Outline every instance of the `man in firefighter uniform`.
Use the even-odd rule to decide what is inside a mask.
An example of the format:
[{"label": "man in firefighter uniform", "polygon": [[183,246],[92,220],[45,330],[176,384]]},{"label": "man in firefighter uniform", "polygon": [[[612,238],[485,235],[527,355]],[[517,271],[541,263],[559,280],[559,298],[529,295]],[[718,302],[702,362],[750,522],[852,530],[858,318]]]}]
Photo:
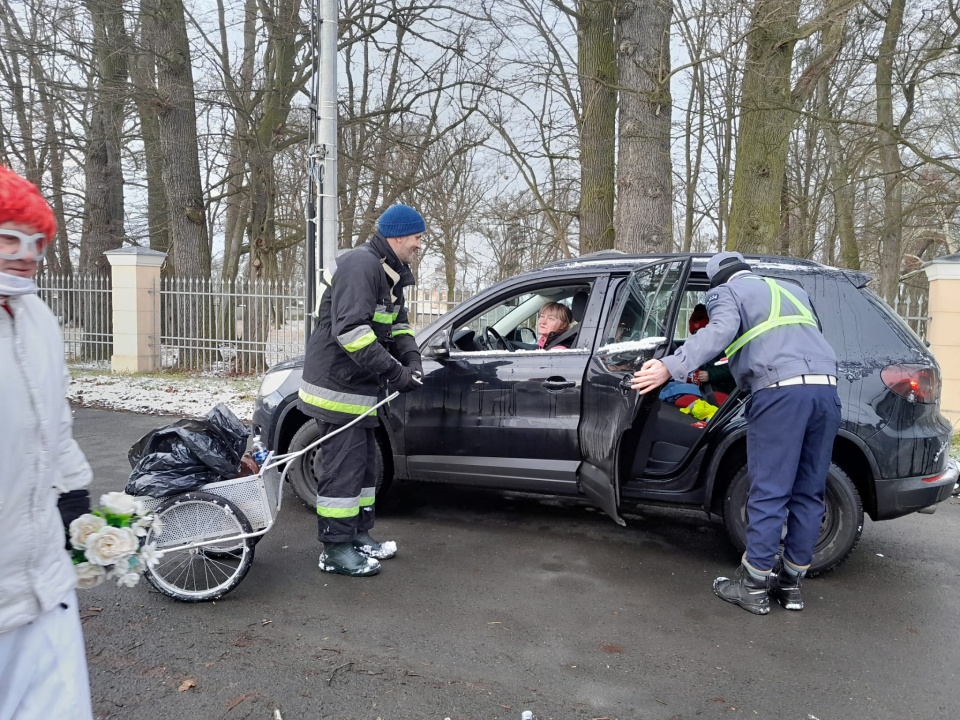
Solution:
[{"label": "man in firefighter uniform", "polygon": [[[299,396],[299,408],[316,419],[321,435],[329,435],[364,413],[385,397],[386,387],[405,393],[421,386],[422,361],[404,305],[403,290],[414,282],[409,263],[416,259],[425,225],[420,213],[405,205],[394,205],[379,218],[377,231],[367,242],[342,257],[321,298],[318,325],[308,344]],[[380,572],[380,560],[393,557],[397,551],[395,542],[376,542],[369,534],[373,527],[376,480],[376,443],[374,432],[378,422],[376,410],[321,445],[317,507],[320,541],[324,544],[319,564],[322,571],[353,576],[370,576]]]},{"label": "man in firefighter uniform", "polygon": [[[771,596],[788,610],[802,610],[801,580],[810,566],[823,515],[825,486],[834,440],[841,423],[841,405],[836,389],[837,359],[814,318],[808,296],[798,285],[755,275],[739,252],[722,252],[708,260],[707,272],[711,285],[705,301],[710,322],[668,358],[647,361],[633,379],[633,386],[643,394],[657,388],[672,377],[679,380],[724,350],[738,387],[753,394],[746,416],[749,485],[747,549],[733,579],[721,577],[713,581],[716,595],[755,614],[769,613]],[[782,558],[778,561],[784,519],[787,525]]]}]

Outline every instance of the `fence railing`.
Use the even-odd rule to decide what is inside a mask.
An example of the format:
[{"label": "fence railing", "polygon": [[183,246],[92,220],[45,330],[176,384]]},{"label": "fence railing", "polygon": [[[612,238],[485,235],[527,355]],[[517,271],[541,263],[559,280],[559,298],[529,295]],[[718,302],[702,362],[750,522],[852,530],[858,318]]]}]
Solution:
[{"label": "fence railing", "polygon": [[[302,283],[277,281],[261,282],[164,278],[153,291],[159,302],[156,318],[154,350],[158,366],[166,369],[251,374],[260,372],[276,363],[302,355],[305,350],[305,293]],[[414,289],[407,292],[408,313],[414,329],[421,329],[458,303],[448,299],[445,292]]]},{"label": "fence railing", "polygon": [[109,277],[77,275],[46,275],[38,277],[39,295],[57,317],[63,339],[65,359],[70,363],[87,363],[101,365],[109,363],[112,352],[113,339],[112,326],[112,300],[111,281]]},{"label": "fence railing", "polygon": [[[255,374],[283,360],[301,356],[305,350],[304,327],[305,295],[302,283],[231,281],[211,279],[162,279],[150,294],[154,299],[154,329],[151,347],[161,369],[226,373]],[[67,276],[45,275],[38,279],[40,295],[58,318],[64,342],[65,359],[71,364],[109,365],[113,346],[111,282],[109,278],[78,275]],[[467,293],[450,296],[446,291],[411,288],[405,293],[410,323],[418,331],[469,297]],[[898,297],[896,311],[921,338],[925,340],[928,322],[928,294],[926,286],[903,286]]]},{"label": "fence railing", "polygon": [[898,314],[922,340],[926,340],[929,317],[928,313],[929,305],[929,285],[924,277],[914,277],[909,284],[905,282],[900,285],[895,310]]}]

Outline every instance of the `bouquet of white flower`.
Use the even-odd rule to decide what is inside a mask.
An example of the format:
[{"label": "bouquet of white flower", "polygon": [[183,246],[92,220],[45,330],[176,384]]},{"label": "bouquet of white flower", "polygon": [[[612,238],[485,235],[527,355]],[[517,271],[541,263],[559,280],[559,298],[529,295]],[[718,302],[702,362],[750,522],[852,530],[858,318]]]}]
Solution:
[{"label": "bouquet of white flower", "polygon": [[78,587],[82,589],[96,586],[108,578],[117,580],[118,586],[133,587],[138,583],[142,570],[157,565],[162,555],[153,543],[147,544],[142,543],[149,528],[153,527],[155,534],[161,533],[161,520],[146,512],[143,500],[120,492],[111,492],[100,496],[100,509],[80,516],[69,524],[68,535],[78,579]]}]

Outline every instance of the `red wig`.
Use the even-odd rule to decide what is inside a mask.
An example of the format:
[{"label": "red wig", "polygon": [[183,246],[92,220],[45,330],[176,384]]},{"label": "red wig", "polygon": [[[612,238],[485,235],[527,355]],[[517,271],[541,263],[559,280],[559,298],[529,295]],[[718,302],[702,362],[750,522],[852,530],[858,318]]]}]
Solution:
[{"label": "red wig", "polygon": [[32,226],[45,235],[48,243],[52,240],[56,231],[56,221],[52,210],[35,185],[7,168],[0,165],[0,223],[12,222]]}]

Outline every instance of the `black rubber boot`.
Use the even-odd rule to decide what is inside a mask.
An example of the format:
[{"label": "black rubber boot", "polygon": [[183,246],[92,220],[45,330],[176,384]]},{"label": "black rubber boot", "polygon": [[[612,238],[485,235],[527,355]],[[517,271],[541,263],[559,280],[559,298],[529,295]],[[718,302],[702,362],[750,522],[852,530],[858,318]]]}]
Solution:
[{"label": "black rubber boot", "polygon": [[367,557],[379,560],[393,558],[397,553],[397,547],[396,542],[390,541],[378,542],[371,537],[368,532],[358,533],[352,544],[359,552]]},{"label": "black rubber boot", "polygon": [[803,575],[792,575],[779,563],[771,577],[769,594],[787,610],[798,611],[803,611],[803,601],[801,591],[801,584]]},{"label": "black rubber boot", "polygon": [[380,570],[380,564],[376,559],[370,558],[360,553],[351,542],[334,543],[326,542],[319,560],[319,566],[322,571],[356,577],[362,577],[376,575]]},{"label": "black rubber boot", "polygon": [[749,612],[759,615],[764,615],[770,613],[770,599],[768,593],[768,580],[759,580],[753,577],[742,564],[738,567],[733,579],[722,577],[716,579],[713,586],[715,594],[723,600],[738,605]]}]

